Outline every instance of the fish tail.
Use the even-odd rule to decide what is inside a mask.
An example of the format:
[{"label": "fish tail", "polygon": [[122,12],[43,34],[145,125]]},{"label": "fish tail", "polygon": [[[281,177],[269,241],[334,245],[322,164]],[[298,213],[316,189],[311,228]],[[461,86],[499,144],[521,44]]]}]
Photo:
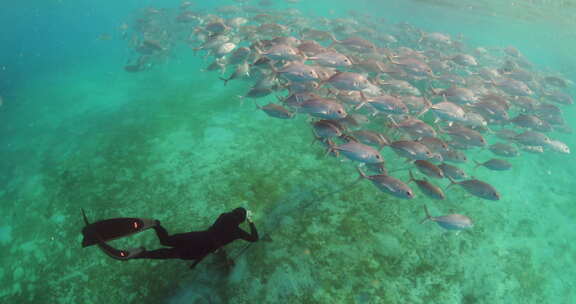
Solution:
[{"label": "fish tail", "polygon": [[412,170],[409,170],[409,174],[410,178],[408,182],[409,183],[413,181],[415,182],[416,180],[414,177],[413,172],[412,174]]},{"label": "fish tail", "polygon": [[367,102],[361,102],[361,103],[353,108],[355,111],[358,110],[363,107],[363,106],[367,104]]},{"label": "fish tail", "polygon": [[452,177],[448,176],[447,176],[450,181],[450,183],[446,188],[446,190],[450,188],[452,186],[456,184],[460,184],[459,183],[455,181]]},{"label": "fish tail", "polygon": [[478,168],[478,167],[483,165],[483,164],[475,160],[473,160],[476,165],[475,164],[474,169]]},{"label": "fish tail", "polygon": [[328,47],[328,48],[332,48],[335,45],[341,42],[337,40],[333,33],[330,33],[330,39],[332,42]]},{"label": "fish tail", "polygon": [[399,62],[395,61],[393,57],[395,56],[387,53],[385,55],[389,61],[393,64],[399,64]]},{"label": "fish tail", "polygon": [[422,30],[418,30],[420,36],[418,42],[416,43],[420,44],[424,39],[425,35],[423,31]]},{"label": "fish tail", "polygon": [[422,110],[418,113],[417,112],[416,118],[417,118],[423,115],[428,112],[431,108],[432,107],[432,103],[430,102],[428,98],[424,97],[423,97],[426,102],[426,103]]},{"label": "fish tail", "polygon": [[361,170],[359,166],[358,165],[357,170],[360,176],[359,179],[368,178],[366,174]]},{"label": "fish tail", "polygon": [[328,142],[328,146],[327,150],[325,154],[325,157],[329,155],[331,153],[335,153],[333,154],[337,155],[337,150],[333,143],[332,144],[329,140]]},{"label": "fish tail", "polygon": [[427,221],[432,219],[432,216],[430,214],[428,209],[426,205],[422,206],[424,207],[425,214],[425,218],[420,222],[421,224]]},{"label": "fish tail", "polygon": [[231,78],[225,79],[227,78],[219,77],[220,80],[224,81],[224,86],[226,86],[228,82]]}]

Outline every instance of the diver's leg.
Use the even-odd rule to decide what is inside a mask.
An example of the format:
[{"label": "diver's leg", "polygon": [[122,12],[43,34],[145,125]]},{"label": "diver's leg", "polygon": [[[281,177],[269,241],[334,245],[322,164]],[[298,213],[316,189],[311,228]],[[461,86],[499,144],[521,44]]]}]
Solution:
[{"label": "diver's leg", "polygon": [[167,230],[163,227],[161,226],[159,221],[156,221],[156,225],[152,228],[154,229],[161,244],[165,246],[174,246],[174,243],[172,238],[168,234]]},{"label": "diver's leg", "polygon": [[136,259],[171,259],[180,258],[179,250],[175,248],[162,248],[155,250],[149,251],[145,250],[136,256],[132,258]]}]

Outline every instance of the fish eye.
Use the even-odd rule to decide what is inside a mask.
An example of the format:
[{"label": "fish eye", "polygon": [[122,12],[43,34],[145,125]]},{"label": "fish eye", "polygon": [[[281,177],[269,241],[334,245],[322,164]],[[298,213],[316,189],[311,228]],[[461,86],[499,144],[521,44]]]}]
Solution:
[{"label": "fish eye", "polygon": [[380,155],[376,155],[376,158],[379,159],[382,157]]},{"label": "fish eye", "polygon": [[411,191],[406,191],[406,195],[409,197],[413,196],[412,195]]}]

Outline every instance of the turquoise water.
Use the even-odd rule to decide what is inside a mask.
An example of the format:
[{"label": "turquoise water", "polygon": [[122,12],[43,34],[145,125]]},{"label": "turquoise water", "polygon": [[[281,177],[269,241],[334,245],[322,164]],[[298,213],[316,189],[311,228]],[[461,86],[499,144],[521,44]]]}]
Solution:
[{"label": "turquoise water", "polygon": [[[539,155],[524,153],[510,160],[513,170],[500,172],[479,168],[474,170],[472,161],[462,166],[468,173],[497,187],[503,198],[496,203],[471,196],[459,187],[449,188],[446,201],[432,201],[419,192],[413,200],[400,200],[379,191],[367,181],[357,182],[355,162],[327,157],[318,144],[314,145],[307,117],[301,113],[293,120],[273,119],[255,108],[251,101],[239,102],[251,84],[246,81],[232,81],[224,87],[217,73],[202,70],[212,61],[195,55],[185,45],[178,45],[166,61],[145,72],[127,73],[123,68],[133,54],[119,27],[124,23],[132,25],[140,9],[147,7],[177,8],[179,1],[125,1],[121,4],[84,1],[38,1],[25,4],[9,4],[0,12],[2,45],[0,49],[0,171],[0,303],[517,303],[576,303],[574,288],[576,253],[574,246],[576,210],[573,205],[576,163],[573,155],[548,152]],[[576,42],[572,27],[554,18],[528,21],[511,18],[514,6],[487,15],[486,10],[401,1],[338,1],[302,1],[298,5],[278,1],[271,9],[299,8],[304,17],[349,18],[348,9],[386,19],[388,24],[407,22],[428,32],[443,32],[455,37],[461,33],[465,43],[473,47],[502,48],[511,45],[519,49],[539,70],[557,72],[576,82],[574,51]],[[228,270],[217,257],[209,257],[191,272],[186,261],[175,260],[117,262],[93,247],[81,249],[82,207],[92,220],[126,216],[159,218],[171,233],[205,229],[219,214],[239,206],[252,210],[261,236],[268,235],[273,241],[261,241],[244,250],[246,243],[237,240],[226,248],[237,264]],[[473,218],[474,228],[450,234],[432,222],[422,224],[425,203],[434,215],[461,213]],[[155,234],[149,231],[113,243],[119,247],[159,247]],[[405,168],[407,164],[386,147],[382,152],[390,171]],[[221,5],[238,5],[231,1],[213,1],[191,7],[211,14]],[[494,156],[486,149],[474,149],[466,153],[470,159],[486,160]],[[547,135],[575,147],[574,135],[553,131]],[[574,106],[560,106],[569,125],[576,127]],[[393,172],[396,177],[408,182],[407,170]],[[270,96],[257,101],[262,104],[276,99]],[[490,143],[496,142],[494,135],[487,135]],[[573,85],[565,91],[573,94]]]}]

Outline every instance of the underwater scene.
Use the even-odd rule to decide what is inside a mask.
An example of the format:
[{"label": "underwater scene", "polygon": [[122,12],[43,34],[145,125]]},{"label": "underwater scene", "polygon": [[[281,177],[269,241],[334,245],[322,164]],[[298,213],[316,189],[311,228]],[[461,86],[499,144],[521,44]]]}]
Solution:
[{"label": "underwater scene", "polygon": [[198,1],[164,0],[89,1],[47,0],[43,1],[5,1],[0,16],[0,303],[167,303],[171,304],[230,303],[440,303],[445,304],[576,303],[576,210],[575,147],[576,1],[339,0],[228,0]]}]

